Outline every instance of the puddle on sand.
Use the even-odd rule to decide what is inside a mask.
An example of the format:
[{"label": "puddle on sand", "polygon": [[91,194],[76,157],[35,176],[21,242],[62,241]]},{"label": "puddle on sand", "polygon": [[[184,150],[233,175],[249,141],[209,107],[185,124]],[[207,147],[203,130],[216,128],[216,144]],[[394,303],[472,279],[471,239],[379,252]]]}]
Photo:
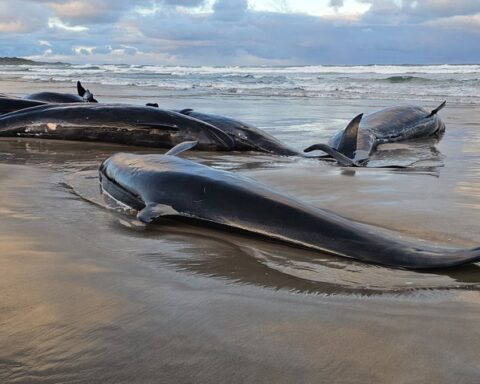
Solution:
[{"label": "puddle on sand", "polygon": [[75,173],[67,177],[67,183],[77,195],[90,202],[111,210],[116,211],[117,230],[121,231],[127,236],[142,239],[142,249],[136,250],[136,255],[142,260],[160,268],[169,267],[176,270],[218,278],[227,279],[238,283],[255,285],[298,292],[372,294],[386,292],[398,293],[428,289],[478,288],[480,284],[480,266],[472,265],[445,270],[438,270],[425,272],[389,268],[325,254],[320,252],[291,246],[287,244],[254,235],[189,225],[168,220],[161,224],[144,226],[137,222],[132,214],[101,194],[96,170]]}]

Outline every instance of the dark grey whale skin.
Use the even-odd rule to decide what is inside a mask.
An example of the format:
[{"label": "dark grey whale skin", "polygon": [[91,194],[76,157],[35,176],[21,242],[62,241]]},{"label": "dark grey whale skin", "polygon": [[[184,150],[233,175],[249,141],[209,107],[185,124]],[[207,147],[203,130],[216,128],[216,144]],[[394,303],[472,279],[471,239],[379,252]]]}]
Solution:
[{"label": "dark grey whale skin", "polygon": [[98,102],[90,91],[82,86],[81,82],[77,80],[77,91],[78,95],[71,94],[67,93],[62,93],[45,91],[32,94],[26,96],[23,98],[27,100],[38,101],[48,103],[59,103],[94,102]]},{"label": "dark grey whale skin", "polygon": [[77,83],[77,89],[78,95],[67,93],[50,92],[46,91],[32,94],[25,96],[22,98],[10,97],[0,93],[0,114],[8,113],[22,109],[51,103],[55,104],[62,103],[71,103],[98,102],[90,91],[85,89],[79,80]]},{"label": "dark grey whale skin", "polygon": [[103,191],[130,207],[140,211],[137,217],[147,223],[163,216],[171,218],[186,218],[201,225],[212,224],[238,229],[337,255],[373,263],[396,267],[416,269],[452,267],[480,260],[480,248],[470,249],[447,249],[405,242],[398,236],[387,234],[376,228],[341,217],[331,212],[314,207],[280,193],[252,179],[225,171],[218,170],[170,155],[137,155],[125,153],[118,153],[103,161],[99,171],[100,180]]},{"label": "dark grey whale skin", "polygon": [[64,93],[48,92],[40,92],[25,96],[23,99],[33,101],[38,101],[46,103],[81,103],[86,102],[84,98],[78,95]]},{"label": "dark grey whale skin", "polygon": [[155,147],[169,148],[181,142],[191,140],[199,141],[199,150],[218,151],[232,150],[233,141],[227,134],[212,125],[175,112],[154,108],[121,104],[76,103],[72,104],[49,104],[28,108],[6,114],[0,116],[0,137],[30,137],[52,139],[111,142],[121,144]]},{"label": "dark grey whale skin", "polygon": [[[356,153],[346,155],[351,158],[356,162],[362,161],[368,158],[380,144],[396,142],[431,137],[441,137],[445,130],[445,126],[443,122],[437,114],[430,116],[430,112],[420,107],[412,105],[401,105],[380,110],[362,117],[359,125],[356,146]],[[335,149],[340,150],[340,144],[345,130],[341,130],[331,138],[328,144]]]},{"label": "dark grey whale skin", "polygon": [[5,96],[0,96],[0,115],[16,111],[23,109],[46,104],[44,102],[38,101],[29,100]]},{"label": "dark grey whale skin", "polygon": [[274,154],[282,156],[301,156],[306,157],[303,153],[296,151],[266,132],[253,126],[237,120],[223,116],[212,114],[201,113],[191,110],[185,110],[184,114],[189,116],[206,122],[215,126],[229,134],[235,142],[235,150],[244,151],[255,151]]}]

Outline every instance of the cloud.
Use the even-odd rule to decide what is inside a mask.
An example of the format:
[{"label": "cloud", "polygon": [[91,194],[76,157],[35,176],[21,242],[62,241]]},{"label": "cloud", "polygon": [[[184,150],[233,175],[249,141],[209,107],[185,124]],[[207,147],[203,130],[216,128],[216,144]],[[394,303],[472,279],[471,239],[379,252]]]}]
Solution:
[{"label": "cloud", "polygon": [[[27,1],[19,0],[15,2],[10,0],[0,1],[0,32],[5,33],[28,33],[36,30],[42,27],[46,23],[47,18],[44,14],[42,7],[38,4],[33,4]],[[2,35],[2,39],[7,36]]]},{"label": "cloud", "polygon": [[163,4],[176,6],[189,7],[198,7],[204,4],[206,0],[163,0]]},{"label": "cloud", "polygon": [[[254,0],[0,0],[0,50],[3,55],[39,57],[74,62],[122,62],[203,65],[234,65],[267,64],[277,65],[302,64],[420,63],[437,62],[480,62],[480,52],[476,49],[480,35],[480,1],[410,0],[320,0],[330,12],[327,18],[291,11],[286,2],[278,9],[278,1],[270,11],[259,11]],[[344,16],[349,12],[353,13],[363,9],[355,18],[348,19]]]},{"label": "cloud", "polygon": [[59,29],[71,32],[83,32],[88,31],[89,28],[85,26],[79,25],[72,26],[64,22],[60,19],[56,17],[50,17],[48,21],[48,27],[54,29]]},{"label": "cloud", "polygon": [[244,16],[248,8],[248,4],[247,0],[217,0],[214,4],[213,8],[215,17],[220,20],[230,21],[234,21],[239,20]]},{"label": "cloud", "polygon": [[360,0],[364,3],[371,4],[370,8],[364,16],[363,21],[372,24],[383,24],[396,25],[408,23],[411,24],[416,24],[424,22],[432,21],[439,18],[451,17],[461,15],[471,15],[469,14],[480,12],[480,1],[476,0],[400,0]]},{"label": "cloud", "polygon": [[342,0],[330,0],[329,3],[331,7],[336,8],[340,8],[344,5],[344,1]]},{"label": "cloud", "polygon": [[426,24],[435,27],[439,27],[449,29],[454,29],[466,31],[467,33],[471,33],[480,32],[480,13],[473,15],[464,15],[442,18],[430,21]]}]

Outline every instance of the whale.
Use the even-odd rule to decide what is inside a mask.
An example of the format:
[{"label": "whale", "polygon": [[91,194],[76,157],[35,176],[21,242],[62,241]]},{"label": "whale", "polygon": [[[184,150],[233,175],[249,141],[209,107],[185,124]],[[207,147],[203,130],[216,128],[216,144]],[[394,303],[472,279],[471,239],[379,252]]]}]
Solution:
[{"label": "whale", "polygon": [[37,106],[46,104],[45,102],[30,100],[20,98],[10,97],[5,95],[0,97],[0,115],[16,111],[23,109]]},{"label": "whale", "polygon": [[[251,125],[229,117],[213,114],[198,112],[191,109],[184,109],[177,112],[211,124],[229,134],[235,142],[235,150],[242,151],[254,151],[272,154],[282,156],[300,156],[304,157],[305,155],[287,145],[265,131]],[[151,104],[149,105],[156,106]]]},{"label": "whale", "polygon": [[99,168],[99,179],[102,193],[117,201],[124,207],[136,211],[136,218],[145,224],[160,223],[165,219],[203,226],[211,226],[222,229],[238,230],[246,233],[264,236],[293,245],[314,249],[329,254],[392,267],[412,269],[447,268],[480,261],[480,247],[469,249],[447,248],[404,240],[401,236],[385,232],[377,227],[357,222],[283,194],[266,185],[245,176],[217,169],[178,157],[180,153],[195,146],[197,142],[185,142],[176,146],[163,155],[154,154],[142,155],[127,153],[117,153],[104,160]]},{"label": "whale", "polygon": [[172,111],[155,108],[123,104],[79,103],[71,104],[46,104],[28,108],[0,115],[0,137],[29,137],[47,139],[112,142],[113,143],[152,147],[168,148],[181,142],[188,140],[199,141],[198,149],[212,151],[230,151],[234,143],[230,136],[219,129],[205,122]]},{"label": "whale", "polygon": [[428,111],[421,107],[413,105],[404,105],[387,108],[374,112],[365,116],[359,115],[353,120],[358,123],[350,124],[344,129],[338,132],[329,140],[328,144],[316,144],[306,148],[304,152],[311,152],[315,150],[321,150],[328,153],[345,165],[360,166],[367,163],[371,155],[379,145],[389,143],[434,137],[441,138],[445,131],[445,124],[437,114],[446,104],[446,100],[432,111]]},{"label": "whale", "polygon": [[261,129],[237,120],[228,117],[194,111],[193,109],[183,109],[178,112],[209,123],[229,133],[235,141],[235,149],[240,150],[264,152],[282,156],[293,156],[312,157],[305,154],[316,150],[320,150],[328,154],[317,158],[331,158],[337,161],[340,165],[356,167],[365,166],[376,148],[381,144],[433,137],[440,138],[445,130],[445,125],[437,114],[446,104],[444,101],[441,105],[432,111],[428,111],[421,107],[412,105],[402,105],[380,110],[365,116],[361,113],[352,119],[345,129],[340,131],[331,138],[327,144],[315,144],[305,149],[303,153],[295,150]]},{"label": "whale", "polygon": [[83,87],[80,81],[77,81],[77,91],[78,95],[65,93],[49,92],[41,92],[28,95],[23,97],[23,99],[33,101],[48,103],[65,103],[88,102],[92,102],[97,103],[98,101],[94,98],[93,93]]},{"label": "whale", "polygon": [[78,95],[64,93],[48,92],[41,92],[28,95],[21,98],[7,96],[9,95],[0,94],[0,114],[8,113],[31,107],[48,104],[49,103],[69,103],[92,102],[98,102],[90,91],[85,89],[79,80],[77,83],[77,89]]}]

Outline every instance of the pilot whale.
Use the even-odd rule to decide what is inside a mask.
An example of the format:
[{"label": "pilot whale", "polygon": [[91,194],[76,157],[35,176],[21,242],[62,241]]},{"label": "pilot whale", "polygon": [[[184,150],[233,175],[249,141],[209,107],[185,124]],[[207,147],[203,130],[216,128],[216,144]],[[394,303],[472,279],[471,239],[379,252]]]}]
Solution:
[{"label": "pilot whale", "polygon": [[64,93],[50,92],[41,92],[28,95],[22,99],[42,102],[49,103],[65,103],[88,102],[98,102],[90,91],[82,86],[81,82],[77,80],[77,91],[78,95]]},{"label": "pilot whale", "polygon": [[[304,152],[311,152],[315,150],[321,150],[337,161],[342,166],[359,166],[366,165],[371,155],[380,144],[430,137],[440,137],[445,130],[445,125],[436,113],[446,105],[444,101],[440,106],[430,112],[418,106],[408,105],[399,106],[383,109],[365,116],[361,114],[357,116],[349,123],[345,129],[339,132],[326,144],[316,144],[306,148]],[[223,116],[198,112],[191,109],[185,109],[178,112],[209,123],[229,133],[235,142],[235,149],[265,152],[283,156],[305,156],[303,153],[296,151],[264,131],[243,122]]]},{"label": "pilot whale", "polygon": [[431,137],[441,137],[445,130],[445,125],[437,114],[445,105],[446,100],[430,112],[420,107],[411,105],[397,106],[383,109],[365,116],[359,114],[348,127],[333,136],[327,144],[318,144],[308,147],[303,151],[308,152],[316,150],[321,150],[328,153],[340,163],[347,165],[358,166],[366,163],[376,148],[381,144]]},{"label": "pilot whale", "polygon": [[138,155],[126,153],[117,153],[105,160],[100,166],[99,175],[102,191],[128,207],[138,211],[137,218],[146,224],[163,218],[179,219],[202,225],[208,224],[246,231],[340,256],[394,267],[418,269],[451,267],[480,261],[480,248],[468,249],[450,249],[412,243],[402,240],[400,236],[389,235],[377,228],[350,220],[283,194],[250,178],[229,172],[216,169],[175,156],[196,145],[195,141],[178,144],[164,155]]},{"label": "pilot whale", "polygon": [[42,92],[29,95],[22,98],[12,97],[5,95],[0,95],[0,114],[3,114],[16,111],[23,109],[50,103],[69,103],[92,102],[97,102],[90,91],[83,88],[82,84],[78,80],[77,85],[77,89],[78,95],[53,92]]},{"label": "pilot whale", "polygon": [[153,108],[120,104],[73,103],[75,104],[46,104],[0,115],[0,137],[30,137],[52,139],[111,142],[115,143],[154,147],[168,148],[186,140],[195,140],[199,142],[199,150],[224,151],[231,150],[234,144],[230,136],[219,129],[205,122],[171,111]]},{"label": "pilot whale", "polygon": [[227,117],[219,115],[198,112],[191,109],[183,109],[178,112],[213,125],[227,133],[231,136],[235,143],[235,150],[244,151],[255,151],[273,154],[283,156],[305,156],[300,152],[295,150],[263,130],[243,122]]},{"label": "pilot whale", "polygon": [[23,109],[46,104],[45,102],[29,100],[27,100],[20,98],[5,96],[0,96],[0,115],[16,111]]}]

